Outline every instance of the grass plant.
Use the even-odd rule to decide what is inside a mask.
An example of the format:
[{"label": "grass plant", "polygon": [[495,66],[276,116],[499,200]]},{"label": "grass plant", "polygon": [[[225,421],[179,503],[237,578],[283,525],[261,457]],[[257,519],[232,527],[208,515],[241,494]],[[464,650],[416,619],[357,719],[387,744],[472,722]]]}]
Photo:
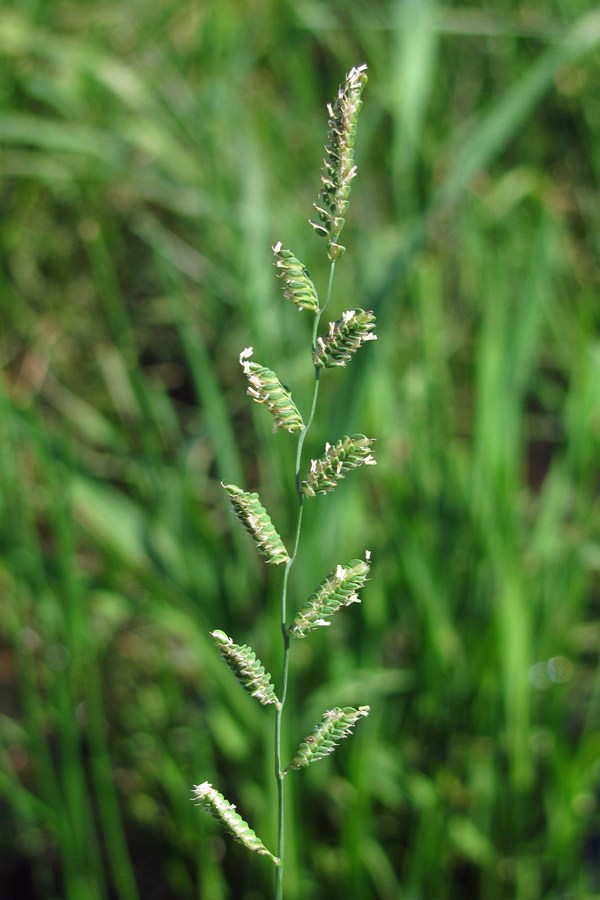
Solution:
[{"label": "grass plant", "polygon": [[[319,110],[353,60],[369,60],[369,94],[360,122],[360,170],[344,235],[351,252],[336,266],[333,321],[351,304],[377,315],[378,342],[323,379],[305,453],[315,458],[341,435],[378,434],[377,479],[349,472],[347,488],[304,501],[301,553],[292,571],[294,603],[316,591],[314,575],[370,546],[378,563],[363,606],[339,613],[333,626],[294,641],[288,694],[289,756],[327,708],[369,705],[372,713],[338,753],[286,777],[286,894],[290,900],[348,897],[513,900],[588,900],[598,894],[598,756],[600,727],[598,659],[599,516],[597,499],[600,377],[598,266],[600,144],[598,10],[581,0],[550,0],[540,8],[512,0],[488,8],[402,0],[290,3],[228,1],[7,2],[0,11],[0,135],[2,211],[0,236],[0,895],[45,898],[261,900],[272,896],[272,863],[230,842],[189,801],[189,784],[204,778],[232,799],[276,856],[274,741],[263,723],[275,713],[238,688],[208,632],[219,629],[266,660],[279,660],[282,640],[272,618],[281,601],[276,567],[265,567],[244,530],[230,525],[219,483],[260,487],[260,500],[282,535],[295,534],[297,495],[291,480],[298,433],[272,436],[270,415],[240,392],[239,350],[251,344],[255,360],[279,372],[303,415],[312,401],[301,324],[314,315],[281,301],[269,250],[281,236],[299,260],[313,259],[313,238],[305,224],[324,141]],[[329,264],[324,253],[310,265],[313,285],[327,284]]]},{"label": "grass plant", "polygon": [[273,371],[253,361],[253,347],[242,350],[239,359],[248,382],[247,394],[273,416],[274,428],[298,434],[293,479],[298,510],[291,554],[287,551],[257,493],[249,493],[232,484],[223,485],[234,510],[268,564],[283,565],[280,630],[283,640],[279,699],[264,667],[250,646],[236,644],[223,630],[212,631],[212,636],[237,680],[261,705],[275,707],[275,778],[277,785],[277,856],[270,852],[232,805],[207,781],[194,787],[193,795],[245,848],[270,858],[275,865],[275,898],[281,900],[284,895],[285,835],[285,778],[290,772],[304,768],[332,753],[341,740],[349,736],[357,722],[369,714],[369,706],[328,708],[311,734],[300,744],[289,764],[284,766],[283,720],[287,697],[292,643],[331,624],[330,620],[341,608],[360,602],[359,593],[369,577],[371,552],[367,549],[364,560],[353,559],[346,565],[338,564],[311,595],[289,625],[289,587],[292,568],[299,552],[305,499],[334,491],[350,470],[376,464],[372,451],[373,440],[362,434],[341,437],[335,444],[326,443],[323,457],[311,460],[305,479],[301,478],[304,445],[315,417],[322,371],[345,366],[363,344],[376,339],[374,315],[361,309],[346,310],[337,322],[331,322],[325,336],[319,335],[319,323],[332,298],[336,262],[346,251],[339,241],[347,213],[351,183],[355,177],[354,150],[357,124],[366,80],[366,64],[350,70],[339,90],[335,102],[328,105],[329,126],[318,201],[314,205],[317,222],[310,222],[315,232],[326,240],[330,264],[327,291],[323,305],[305,266],[279,242],[272,248],[285,299],[302,311],[314,313],[311,354],[314,373],[314,388],[306,423],[288,390]]}]

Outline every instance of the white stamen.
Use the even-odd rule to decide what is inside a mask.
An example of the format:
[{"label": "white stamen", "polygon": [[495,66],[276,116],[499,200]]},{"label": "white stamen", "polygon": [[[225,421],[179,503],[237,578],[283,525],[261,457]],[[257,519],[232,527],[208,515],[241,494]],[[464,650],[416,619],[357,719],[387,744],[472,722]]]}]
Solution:
[{"label": "white stamen", "polygon": [[194,786],[193,790],[195,794],[199,799],[203,797],[208,795],[213,789],[211,783],[205,781],[204,783]]}]

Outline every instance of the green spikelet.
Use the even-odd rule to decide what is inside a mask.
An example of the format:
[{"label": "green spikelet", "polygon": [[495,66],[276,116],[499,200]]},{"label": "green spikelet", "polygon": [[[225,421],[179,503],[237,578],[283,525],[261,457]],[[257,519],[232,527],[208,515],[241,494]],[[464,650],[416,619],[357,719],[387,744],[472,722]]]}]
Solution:
[{"label": "green spikelet", "polygon": [[249,347],[243,350],[239,359],[249,383],[247,393],[256,402],[267,407],[274,419],[274,428],[280,427],[290,432],[301,430],[304,426],[302,418],[293,401],[290,393],[281,383],[275,374],[269,369],[251,361],[253,349]]},{"label": "green spikelet", "polygon": [[259,494],[245,492],[234,484],[222,485],[229,496],[235,513],[254,540],[260,553],[266,558],[267,563],[276,565],[289,562],[289,555],[280,537],[276,531],[267,512],[260,502]]},{"label": "green spikelet", "polygon": [[303,768],[333,752],[340,740],[348,737],[357,721],[362,717],[366,717],[369,713],[369,706],[361,706],[357,709],[351,707],[341,708],[335,708],[324,713],[322,720],[313,731],[299,747],[294,758],[287,768],[297,770]]},{"label": "green spikelet", "polygon": [[302,490],[305,495],[312,497],[319,493],[331,492],[343,478],[348,471],[363,465],[375,465],[376,463],[371,451],[374,440],[360,434],[349,437],[345,436],[334,445],[326,444],[324,456],[317,460],[311,460],[310,470],[306,479],[302,484]]},{"label": "green spikelet", "polygon": [[354,163],[354,150],[357,120],[362,105],[361,94],[367,82],[366,65],[361,65],[348,73],[338,92],[338,96],[333,106],[328,104],[328,136],[321,176],[322,185],[317,201],[314,205],[320,222],[310,222],[316,232],[328,239],[328,253],[331,260],[337,259],[346,249],[337,242],[345,222],[344,218],[348,206],[351,182],[357,172]]},{"label": "green spikelet", "polygon": [[299,638],[303,638],[312,631],[331,624],[328,620],[340,608],[355,603],[360,603],[359,592],[367,580],[370,569],[370,550],[365,553],[365,560],[354,559],[346,566],[338,565],[335,570],[324,580],[316,591],[308,599],[304,606],[295,618],[289,630],[290,635]]},{"label": "green spikelet", "polygon": [[374,333],[375,325],[375,315],[370,311],[357,309],[345,312],[339,321],[330,323],[327,338],[317,338],[317,347],[313,355],[314,366],[329,368],[327,367],[345,366],[355,352],[363,343],[378,339]]},{"label": "green spikelet", "polygon": [[266,672],[263,666],[252,649],[247,645],[237,645],[227,634],[220,630],[214,630],[211,634],[228,666],[245,689],[263,705],[273,704],[279,709],[281,705],[275,693],[274,687],[270,680],[270,674]]},{"label": "green spikelet", "polygon": [[282,243],[278,242],[273,248],[278,276],[283,280],[283,292],[284,298],[290,300],[301,310],[307,310],[317,313],[319,309],[318,295],[305,267],[290,251],[282,248]]},{"label": "green spikelet", "polygon": [[267,849],[257,835],[235,810],[235,806],[227,801],[222,794],[215,789],[208,781],[193,787],[193,796],[198,802],[202,806],[217,819],[232,836],[250,850],[259,854],[270,858],[278,866],[281,861],[271,853]]}]

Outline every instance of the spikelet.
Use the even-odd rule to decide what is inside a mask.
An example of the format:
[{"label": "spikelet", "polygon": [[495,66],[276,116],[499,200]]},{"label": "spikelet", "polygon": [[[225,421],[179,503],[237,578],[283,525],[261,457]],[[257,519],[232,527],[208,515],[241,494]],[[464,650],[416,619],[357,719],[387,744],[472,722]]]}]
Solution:
[{"label": "spikelet", "polygon": [[214,816],[235,839],[249,849],[261,855],[269,857],[278,866],[281,861],[268,851],[256,834],[235,810],[235,806],[227,801],[222,794],[215,789],[208,781],[193,787],[193,797],[209,812]]},{"label": "spikelet", "polygon": [[340,320],[330,323],[328,337],[317,339],[317,347],[313,355],[314,366],[325,367],[345,366],[355,352],[363,343],[378,339],[374,333],[375,325],[375,317],[372,311],[365,311],[361,309],[345,311]]},{"label": "spikelet", "polygon": [[228,666],[245,689],[263,705],[273,704],[280,710],[281,705],[275,693],[274,687],[270,680],[270,674],[266,672],[263,666],[252,649],[247,645],[239,645],[234,643],[231,637],[221,630],[214,630],[211,634]]},{"label": "spikelet", "polygon": [[290,251],[282,248],[282,243],[278,242],[273,248],[277,273],[283,282],[283,292],[284,298],[292,301],[301,310],[307,310],[317,313],[319,309],[318,295],[306,268]]},{"label": "spikelet", "polygon": [[235,513],[254,540],[260,553],[266,558],[267,563],[276,565],[288,562],[289,556],[281,538],[276,531],[266,510],[260,503],[259,494],[246,492],[232,484],[227,485],[221,484],[229,496]]},{"label": "spikelet", "polygon": [[251,361],[253,350],[252,346],[244,349],[238,358],[249,383],[247,394],[256,402],[267,407],[274,419],[274,428],[280,427],[290,432],[301,430],[304,426],[302,418],[293,401],[290,393],[281,383],[275,374],[269,369]]},{"label": "spikelet", "polygon": [[316,232],[328,239],[328,253],[331,260],[337,259],[346,249],[338,243],[339,236],[343,228],[352,179],[355,177],[354,152],[357,119],[362,105],[361,94],[367,82],[366,65],[361,65],[348,73],[338,92],[338,97],[333,105],[329,104],[328,137],[321,175],[321,189],[317,201],[314,205],[320,222],[310,222]]},{"label": "spikelet", "polygon": [[303,638],[312,631],[331,624],[328,620],[340,608],[355,603],[361,603],[358,593],[367,581],[370,568],[370,551],[366,551],[364,560],[352,559],[347,566],[338,565],[335,570],[323,581],[319,587],[308,599],[304,606],[297,615],[289,629],[290,635],[299,638]]},{"label": "spikelet", "polygon": [[346,436],[341,439],[334,445],[326,444],[324,456],[317,460],[311,460],[310,470],[305,481],[302,482],[302,490],[305,495],[310,497],[334,490],[339,481],[343,479],[348,471],[363,465],[375,465],[376,463],[371,451],[374,440],[359,433],[350,437]]},{"label": "spikelet", "polygon": [[340,740],[348,737],[357,721],[362,717],[366,717],[370,710],[369,706],[361,706],[356,709],[352,707],[341,708],[337,707],[324,713],[322,720],[308,737],[300,745],[293,759],[287,769],[301,769],[333,752]]}]

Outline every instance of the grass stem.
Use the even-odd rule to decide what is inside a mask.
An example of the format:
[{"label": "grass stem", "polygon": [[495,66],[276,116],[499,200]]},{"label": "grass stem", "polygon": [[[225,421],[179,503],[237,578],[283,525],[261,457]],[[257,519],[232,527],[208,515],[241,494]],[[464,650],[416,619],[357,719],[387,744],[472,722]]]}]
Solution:
[{"label": "grass stem", "polygon": [[[300,475],[304,442],[307,434],[313,422],[317,404],[320,380],[320,367],[315,366],[315,380],[309,416],[299,435],[296,454],[295,469],[295,482],[298,499],[298,513],[294,543],[292,554],[285,567],[282,589],[281,610],[281,628],[283,643],[282,682],[280,693],[280,707],[276,712],[275,735],[275,774],[278,792],[278,832],[277,855],[280,861],[276,869],[276,883],[275,894],[276,900],[283,900],[283,882],[285,847],[285,797],[284,784],[285,772],[282,768],[282,723],[286,699],[290,656],[290,639],[287,627],[287,595],[290,572],[296,558],[299,546],[302,526],[304,496],[301,489]],[[335,261],[331,261],[325,302],[315,315],[312,334],[312,349],[315,349],[320,319],[331,298],[335,269]]]}]

